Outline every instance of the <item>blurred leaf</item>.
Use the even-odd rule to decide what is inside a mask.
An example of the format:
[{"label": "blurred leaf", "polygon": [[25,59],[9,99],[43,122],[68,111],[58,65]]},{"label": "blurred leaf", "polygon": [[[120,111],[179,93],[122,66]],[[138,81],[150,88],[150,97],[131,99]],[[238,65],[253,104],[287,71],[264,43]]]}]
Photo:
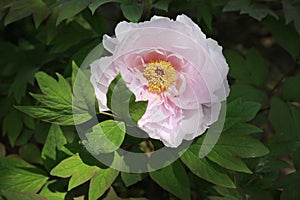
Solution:
[{"label": "blurred leaf", "polygon": [[201,1],[197,7],[197,20],[203,19],[206,24],[210,30],[211,28],[212,30],[212,15],[210,7],[209,7],[205,1]]},{"label": "blurred leaf", "polygon": [[19,149],[19,153],[22,158],[32,163],[34,163],[41,164],[42,162],[41,158],[41,154],[40,150],[36,145],[32,144],[28,143],[30,144],[26,144]]},{"label": "blurred leaf", "polygon": [[235,52],[233,51],[228,50],[224,52],[225,55],[227,59],[230,69],[230,70],[229,74],[233,77],[246,83],[252,84],[256,86],[260,86],[265,83],[268,77],[268,66],[264,58],[260,55],[258,51],[254,49],[251,49],[247,54],[245,59]]},{"label": "blurred leaf", "polygon": [[89,4],[89,7],[92,12],[93,15],[94,13],[95,12],[97,8],[106,3],[114,2],[118,2],[120,3],[123,1],[119,0],[94,0],[93,2]]},{"label": "blurred leaf", "polygon": [[34,135],[35,131],[31,130],[29,130],[25,128],[26,129],[23,129],[20,135],[17,139],[15,143],[16,146],[20,146],[24,145],[29,142],[29,141],[32,137]]},{"label": "blurred leaf", "polygon": [[0,188],[3,190],[15,191],[24,192],[28,192],[35,193],[39,191],[41,187],[45,184],[48,178],[49,177],[45,176],[43,171],[32,165],[31,165],[24,161],[18,158],[14,158],[0,157]]},{"label": "blurred leaf", "polygon": [[207,181],[214,183],[214,184],[230,188],[235,188],[236,186],[235,185],[226,173],[219,167],[205,158],[200,158],[199,155],[200,145],[198,144],[192,144],[188,150],[180,157],[183,162],[194,174]]},{"label": "blurred leaf", "polygon": [[224,199],[228,198],[226,199],[237,200],[242,200],[246,198],[242,196],[238,191],[239,190],[233,189],[231,189],[219,186],[214,186],[213,188],[220,194],[225,197]]},{"label": "blurred leaf", "polygon": [[289,185],[288,187],[284,188],[283,192],[281,193],[280,200],[291,200],[298,199],[300,194],[299,188],[300,186],[300,182],[299,180],[295,182],[294,183]]},{"label": "blurred leaf", "polygon": [[[82,42],[85,40],[89,40],[90,41],[93,37],[93,32],[90,30],[88,30],[81,26],[78,22],[74,21],[62,26],[61,28],[57,29],[58,30],[54,37],[52,35],[53,38],[50,44],[51,44],[51,49],[50,53],[53,54],[58,53],[62,54],[69,49]],[[83,43],[86,44],[86,43],[87,42]]]},{"label": "blurred leaf", "polygon": [[182,165],[179,161],[175,161],[170,165],[159,170],[153,171],[149,173],[151,178],[159,185],[166,190],[179,198],[184,200],[187,199],[191,199],[190,188],[188,178],[186,173]]},{"label": "blurred leaf", "polygon": [[0,144],[0,157],[4,157],[6,154],[6,150],[5,146],[1,143]]},{"label": "blurred leaf", "polygon": [[292,156],[293,163],[296,170],[300,171],[300,147],[299,147],[293,152],[292,153],[291,157]]},{"label": "blurred leaf", "polygon": [[291,22],[291,21],[295,21],[294,22],[295,27],[299,34],[300,34],[300,14],[299,9],[300,11],[300,5],[296,6],[296,4],[294,5],[292,5],[289,1],[285,0],[283,2],[282,0],[283,9],[287,24]]},{"label": "blurred leaf", "polygon": [[35,129],[35,124],[34,119],[25,114],[23,114],[22,117],[23,122],[26,127],[33,130]]},{"label": "blurred leaf", "polygon": [[60,24],[63,20],[68,19],[73,17],[87,7],[90,2],[90,0],[59,0],[60,3],[58,4],[59,8],[58,16],[57,18],[56,25]]},{"label": "blurred leaf", "polygon": [[33,15],[33,17],[36,28],[38,28],[42,21],[44,21],[50,13],[50,10],[42,0],[20,0],[16,1],[10,1],[8,5],[9,9],[10,8],[8,13],[5,18],[4,22],[5,26],[11,23],[31,15]]},{"label": "blurred leaf", "polygon": [[50,171],[54,166],[64,158],[64,156],[65,155],[59,154],[63,152],[69,154],[68,150],[63,146],[68,143],[67,142],[65,137],[62,131],[58,125],[52,124],[49,131],[48,135],[43,148],[42,151],[41,157],[43,161],[45,168]]},{"label": "blurred leaf", "polygon": [[291,54],[291,55],[295,60],[298,56],[299,58],[300,48],[300,36],[296,31],[292,25],[286,25],[282,19],[278,20],[268,18],[262,22],[269,30],[275,38],[277,43],[284,48],[287,52]]},{"label": "blurred leaf", "polygon": [[277,19],[278,17],[275,12],[274,12],[264,5],[263,4],[251,3],[250,0],[241,0],[243,1],[237,0],[229,0],[225,7],[223,8],[223,12],[236,11],[240,11],[240,14],[248,14],[252,17],[260,21],[268,15],[270,15]]},{"label": "blurred leaf", "polygon": [[142,5],[137,3],[133,4],[126,4],[122,3],[120,7],[125,18],[132,22],[136,22],[135,23],[139,21],[142,15],[143,11],[143,7]]},{"label": "blurred leaf", "polygon": [[292,140],[300,140],[300,134],[299,136],[300,128],[300,109],[296,107],[289,105],[280,99],[276,97],[273,97],[271,101],[271,108],[269,114],[269,119],[272,125],[276,132],[276,134],[282,134],[282,140],[287,139],[294,141]]},{"label": "blurred leaf", "polygon": [[111,120],[107,120],[95,125],[92,129],[92,131],[87,133],[86,136],[87,140],[83,140],[82,142],[88,150],[90,152],[94,155],[98,155],[100,153],[108,153],[116,151],[121,145],[125,137],[125,126],[123,122],[119,122]]},{"label": "blurred leaf", "polygon": [[13,147],[15,144],[15,143],[23,128],[23,125],[22,120],[19,112],[15,110],[13,110],[6,115],[3,121],[3,131],[3,136],[7,135],[9,140],[10,145]]},{"label": "blurred leaf", "polygon": [[[145,112],[147,107],[148,101],[138,101],[136,102],[134,94],[127,88],[126,84],[119,74],[111,83],[109,86],[107,94],[106,93],[107,99],[107,105],[113,112],[114,113],[123,120],[131,125],[135,125],[132,122],[132,121],[136,124],[138,120],[142,117]],[[118,103],[120,102],[124,102],[122,104]]]},{"label": "blurred leaf", "polygon": [[[102,16],[97,14],[93,15],[92,14],[89,10],[85,10],[81,15],[85,20],[90,25],[93,30],[94,31],[100,35],[107,33],[107,26],[105,22],[106,22]],[[97,44],[101,43],[98,40],[97,39]],[[95,44],[94,47],[96,46]]]},{"label": "blurred leaf", "polygon": [[133,173],[121,172],[121,177],[126,187],[128,187],[142,180],[142,174],[138,173]]},{"label": "blurred leaf", "polygon": [[9,91],[9,95],[13,94],[17,102],[20,103],[22,98],[24,97],[27,87],[27,83],[29,83],[33,84],[34,78],[34,74],[36,73],[37,69],[38,68],[27,67],[23,67],[19,69],[16,76],[15,77],[14,81],[11,85]]},{"label": "blurred leaf", "polygon": [[227,100],[229,102],[235,99],[240,98],[244,101],[251,101],[259,103],[263,105],[265,105],[267,102],[267,94],[262,91],[257,89],[250,85],[242,84],[235,84],[230,86],[230,94]]},{"label": "blurred leaf", "polygon": [[285,188],[289,186],[287,185],[291,185],[295,183],[300,181],[300,171],[296,171],[296,172],[288,174],[282,177],[278,180],[272,185],[272,188]]},{"label": "blurred leaf", "polygon": [[162,10],[166,12],[168,12],[169,2],[169,0],[157,0],[156,2],[152,4],[152,7],[157,9]]},{"label": "blurred leaf", "polygon": [[299,101],[300,103],[300,75],[295,75],[297,76],[294,76],[287,78],[285,82],[283,83],[282,87],[282,91],[281,95],[283,99],[293,101]]}]

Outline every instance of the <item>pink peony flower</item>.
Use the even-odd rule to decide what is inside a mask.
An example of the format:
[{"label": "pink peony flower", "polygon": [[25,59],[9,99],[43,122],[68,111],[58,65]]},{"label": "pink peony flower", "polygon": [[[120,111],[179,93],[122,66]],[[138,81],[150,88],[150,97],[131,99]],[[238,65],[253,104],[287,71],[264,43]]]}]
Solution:
[{"label": "pink peony flower", "polygon": [[91,83],[93,84],[100,111],[108,111],[106,96],[109,84],[119,72],[128,87],[135,95],[137,101],[148,100],[148,106],[146,112],[138,122],[138,126],[145,131],[152,138],[161,140],[166,147],[177,147],[185,140],[191,140],[204,133],[209,126],[217,120],[221,106],[221,101],[225,100],[229,92],[227,81],[228,66],[222,53],[222,49],[215,40],[206,37],[199,27],[189,18],[184,15],[179,15],[174,22],[168,18],[155,16],[149,21],[138,23],[119,22],[115,30],[116,37],[104,36],[103,41],[104,48],[112,54],[112,56],[100,58],[91,64]]}]

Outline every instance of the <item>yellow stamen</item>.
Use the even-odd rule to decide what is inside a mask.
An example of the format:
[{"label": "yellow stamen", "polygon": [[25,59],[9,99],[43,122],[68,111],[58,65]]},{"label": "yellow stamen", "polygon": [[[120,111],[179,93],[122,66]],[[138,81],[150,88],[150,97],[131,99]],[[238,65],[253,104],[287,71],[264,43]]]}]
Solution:
[{"label": "yellow stamen", "polygon": [[174,67],[172,66],[170,62],[164,61],[150,61],[147,65],[143,73],[144,77],[148,80],[148,90],[151,92],[158,93],[166,91],[169,87],[175,83],[176,79],[176,75]]}]

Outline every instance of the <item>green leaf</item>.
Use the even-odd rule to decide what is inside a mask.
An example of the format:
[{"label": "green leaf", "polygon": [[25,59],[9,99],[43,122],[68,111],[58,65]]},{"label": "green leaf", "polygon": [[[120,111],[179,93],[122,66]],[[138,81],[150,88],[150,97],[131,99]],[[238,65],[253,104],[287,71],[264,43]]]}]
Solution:
[{"label": "green leaf", "polygon": [[[107,106],[119,117],[127,123],[131,123],[133,126],[132,121],[136,124],[138,120],[142,117],[145,112],[147,107],[148,101],[140,101],[136,102],[134,94],[127,88],[126,84],[119,74],[111,83],[109,86],[107,94],[106,93],[107,99]],[[122,102],[122,104],[119,103]]]},{"label": "green leaf", "polygon": [[121,4],[121,6],[120,7],[122,11],[125,18],[132,22],[136,22],[135,23],[139,21],[142,15],[143,11],[143,6],[140,4]]},{"label": "green leaf", "polygon": [[15,145],[20,146],[27,144],[34,134],[36,132],[32,130],[29,130],[25,128],[26,129],[23,129],[22,133],[17,139],[15,143]]},{"label": "green leaf", "polygon": [[262,143],[255,139],[251,137],[246,135],[233,134],[227,133],[229,134],[222,134],[218,141],[215,145],[214,150],[219,152],[228,150],[232,152],[233,154],[243,158],[250,158],[263,156],[269,153],[269,151]]},{"label": "green leaf", "polygon": [[175,162],[168,166],[159,170],[150,172],[150,176],[156,183],[169,192],[173,194],[179,198],[184,200],[187,199],[191,199],[190,188],[188,178],[186,173],[182,165],[179,161],[175,161]]},{"label": "green leaf", "polygon": [[194,174],[207,181],[214,183],[214,184],[230,188],[235,188],[236,186],[235,185],[226,173],[219,167],[205,158],[200,158],[199,155],[200,145],[198,144],[194,144],[180,157],[183,162]]},{"label": "green leaf", "polygon": [[67,142],[65,137],[62,131],[58,125],[52,124],[49,131],[43,148],[42,151],[41,157],[43,161],[44,165],[49,171],[60,161],[65,157],[61,154],[62,152],[70,154],[64,146]]},{"label": "green leaf", "polygon": [[1,143],[0,144],[0,157],[4,157],[6,154],[6,150],[5,146]]},{"label": "green leaf", "polygon": [[299,131],[300,133],[300,109],[296,107],[289,105],[280,99],[276,97],[273,97],[271,101],[271,108],[269,114],[269,119],[271,123],[277,134],[281,134],[282,136],[281,135],[282,140],[286,139],[291,140],[300,140]]},{"label": "green leaf", "polygon": [[[261,143],[257,140],[244,134],[238,134],[234,133],[227,132],[229,133],[223,133],[220,137],[217,142],[207,156],[208,159],[216,163],[222,167],[228,169],[235,171],[247,173],[252,173],[250,169],[246,165],[240,158],[248,158],[259,157],[265,155],[269,152],[267,148]],[[200,139],[196,142],[201,145],[201,150],[205,150],[205,148],[211,149],[211,144],[202,144],[203,138],[198,138]],[[200,157],[204,157],[201,154]]]},{"label": "green leaf", "polygon": [[73,17],[87,7],[90,1],[86,0],[62,0],[60,1],[61,3],[57,5],[60,7],[58,14],[57,21],[56,20],[56,25],[60,24],[63,20],[68,19]]},{"label": "green leaf", "polygon": [[299,46],[300,40],[300,36],[296,31],[292,25],[286,25],[282,19],[278,20],[268,18],[262,22],[269,30],[275,38],[277,43],[281,46],[295,59],[299,57],[300,49],[300,44]]},{"label": "green leaf", "polygon": [[291,22],[292,21],[294,21],[294,25],[299,34],[300,34],[300,14],[299,12],[300,8],[299,3],[297,7],[295,3],[295,5],[293,5],[288,1],[282,1],[283,9],[287,24]]},{"label": "green leaf", "polygon": [[239,190],[226,188],[219,186],[214,186],[213,188],[220,194],[225,198],[221,198],[223,199],[227,199],[226,198],[233,200],[237,200],[246,199],[237,191]]},{"label": "green leaf", "polygon": [[36,77],[37,81],[40,88],[44,95],[38,94],[31,94],[34,98],[45,106],[16,106],[16,108],[34,118],[37,118],[44,121],[60,125],[74,125],[74,120],[78,124],[85,122],[93,117],[89,114],[87,106],[83,107],[79,107],[83,104],[77,104],[76,98],[74,99],[75,103],[73,106],[72,101],[72,94],[70,85],[64,77],[57,73],[58,81],[55,80],[55,79],[43,72],[37,72]]},{"label": "green leaf", "polygon": [[52,180],[48,182],[44,185],[44,186],[39,193],[40,195],[44,197],[48,200],[64,200],[66,195],[66,192],[61,192],[61,189],[63,189],[63,187],[61,188],[55,188],[57,187],[56,184],[58,181],[56,180]]},{"label": "green leaf", "polygon": [[285,82],[283,83],[282,87],[282,91],[281,95],[283,99],[291,101],[299,101],[300,103],[300,75],[295,75],[297,76],[294,76],[287,78]]},{"label": "green leaf", "polygon": [[59,26],[55,29],[54,27],[49,27],[49,29],[54,29],[58,32],[52,33],[48,31],[49,38],[47,38],[48,40],[52,39],[50,43],[51,47],[52,47],[50,52],[52,55],[57,53],[62,54],[63,54],[68,50],[74,51],[74,49],[77,49],[76,45],[80,43],[90,42],[91,40],[94,36],[92,31],[87,29],[83,27],[76,21],[72,21],[63,26]]},{"label": "green leaf", "polygon": [[97,8],[106,3],[114,2],[118,2],[120,3],[123,1],[119,0],[96,0],[90,4],[89,3],[89,7],[92,12],[92,14],[94,14]]},{"label": "green leaf", "polygon": [[246,134],[259,133],[263,132],[263,130],[253,125],[245,123],[237,123],[235,124],[229,129],[225,131],[229,133],[240,134]]},{"label": "green leaf", "polygon": [[203,19],[206,24],[211,31],[212,29],[212,16],[211,9],[207,4],[205,1],[201,1],[197,8],[197,19],[198,21],[202,19]]},{"label": "green leaf", "polygon": [[0,194],[1,194],[8,200],[49,200],[41,195],[32,193],[25,192],[13,191],[12,191],[2,191]]},{"label": "green leaf", "polygon": [[[80,70],[74,61],[72,63],[72,75],[73,95],[73,114],[78,115],[76,114],[81,114],[88,113],[92,116],[95,116],[95,94],[94,89],[88,77],[89,77],[87,73],[90,73],[90,71],[84,71]],[[81,119],[79,117],[79,122],[75,121],[76,124],[80,123]]]},{"label": "green leaf", "polygon": [[260,55],[258,51],[254,49],[251,49],[247,54],[245,59],[237,53],[233,51],[228,50],[224,52],[230,68],[229,74],[233,77],[246,83],[252,84],[256,86],[260,86],[264,84],[268,77],[268,66],[264,58]]},{"label": "green leaf", "polygon": [[117,170],[110,168],[103,169],[99,168],[94,177],[91,179],[89,187],[88,199],[91,200],[95,200],[102,196],[104,193],[112,184],[117,177],[119,173]]},{"label": "green leaf", "polygon": [[33,15],[33,17],[36,28],[38,28],[42,21],[44,21],[50,13],[50,10],[42,0],[21,0],[17,1],[11,1],[8,5],[9,9],[10,8],[8,13],[5,18],[4,21],[5,26],[11,23],[31,15]]},{"label": "green leaf", "polygon": [[[117,196],[116,192],[114,191],[113,187],[111,187],[108,193],[104,199],[102,200],[123,200],[121,198]],[[130,200],[132,200],[131,198]]]},{"label": "green leaf", "polygon": [[130,99],[129,107],[129,111],[131,118],[133,121],[133,122],[137,124],[138,120],[142,117],[146,110],[148,103],[148,101],[140,101],[136,102],[135,99],[134,95],[132,95]]},{"label": "green leaf", "polygon": [[93,127],[91,132],[87,133],[86,136],[87,140],[82,141],[86,148],[94,155],[96,155],[100,153],[108,153],[116,151],[121,145],[125,137],[125,125],[123,122],[119,122],[111,120],[107,120],[98,124]]},{"label": "green leaf", "polygon": [[[63,111],[59,110],[53,110],[45,107],[41,107],[35,106],[37,107],[25,106],[15,106],[17,109],[25,113],[34,118],[36,118],[46,122],[53,123],[55,124],[68,126],[69,125],[74,125],[73,115],[70,113],[64,113]],[[82,122],[85,122],[89,115],[87,114],[82,114],[81,118]],[[78,117],[79,120],[80,118],[80,116],[76,116]]]},{"label": "green leaf", "polygon": [[3,133],[2,133],[5,137],[6,133],[8,136],[9,142],[12,147],[14,147],[15,143],[23,128],[23,125],[22,120],[20,114],[15,110],[13,110],[6,115],[3,121]]},{"label": "green leaf", "polygon": [[142,180],[142,174],[138,173],[133,173],[121,172],[121,177],[126,187],[128,187]]},{"label": "green leaf", "polygon": [[291,154],[295,169],[299,171],[300,169],[300,147],[299,147],[293,152],[291,153],[293,154]]},{"label": "green leaf", "polygon": [[236,11],[240,11],[240,14],[248,14],[252,17],[260,21],[268,15],[270,15],[277,19],[278,17],[275,12],[274,12],[267,7],[262,4],[252,3],[251,4],[250,0],[242,0],[244,1],[236,0],[229,0],[228,2],[223,9],[223,12]]},{"label": "green leaf", "polygon": [[63,103],[67,105],[72,105],[72,99],[71,88],[68,82],[59,74],[57,74],[58,78],[58,81],[55,80],[55,79],[48,75],[44,72],[38,72],[36,75],[36,79],[40,88],[43,93],[44,94],[53,98],[58,97],[62,103],[63,105]]},{"label": "green leaf", "polygon": [[226,113],[226,117],[224,127],[223,129],[224,131],[230,128],[234,125],[241,122],[247,122],[255,118],[255,117],[261,106],[259,103],[247,101],[243,102],[240,98],[228,103]]},{"label": "green leaf", "polygon": [[261,91],[250,85],[242,84],[235,84],[230,86],[230,94],[227,100],[229,102],[238,98],[240,98],[244,101],[251,101],[259,103],[263,105],[265,105],[267,102],[267,95],[265,92]]},{"label": "green leaf", "polygon": [[210,160],[216,163],[222,167],[235,171],[247,173],[252,173],[251,170],[247,167],[245,163],[230,151],[231,150],[223,147],[220,148],[216,147],[212,149],[212,150],[207,156]]},{"label": "green leaf", "polygon": [[66,159],[59,163],[56,167],[52,169],[50,173],[52,176],[56,176],[64,178],[71,177],[71,178],[68,185],[68,190],[70,190],[82,184],[91,179],[94,175],[98,168],[97,166],[90,166],[84,163],[78,155],[73,155],[73,156]]},{"label": "green leaf", "polygon": [[160,0],[156,1],[156,2],[152,4],[152,7],[157,9],[162,10],[166,12],[168,12],[169,2],[168,0]]},{"label": "green leaf", "polygon": [[288,187],[284,188],[283,192],[281,193],[280,200],[287,200],[298,199],[300,194],[299,187],[300,187],[300,183],[299,180],[295,182],[294,183],[289,185]]},{"label": "green leaf", "polygon": [[46,182],[48,178],[48,177],[44,175],[45,173],[39,169],[18,158],[11,157],[11,158],[4,157],[0,157],[0,188],[3,190],[15,191],[24,192],[29,192],[34,193],[38,192],[41,188]]},{"label": "green leaf", "polygon": [[9,95],[11,95],[13,94],[17,102],[20,103],[25,94],[27,87],[27,83],[29,83],[33,84],[34,78],[34,74],[36,73],[37,69],[38,68],[30,67],[25,67],[27,66],[23,67],[19,70],[18,71],[14,81],[11,85],[9,89]]},{"label": "green leaf", "polygon": [[28,143],[30,144],[26,144],[19,149],[19,153],[21,157],[30,162],[33,163],[41,164],[42,162],[41,158],[41,154],[40,150],[36,145],[32,144]]}]

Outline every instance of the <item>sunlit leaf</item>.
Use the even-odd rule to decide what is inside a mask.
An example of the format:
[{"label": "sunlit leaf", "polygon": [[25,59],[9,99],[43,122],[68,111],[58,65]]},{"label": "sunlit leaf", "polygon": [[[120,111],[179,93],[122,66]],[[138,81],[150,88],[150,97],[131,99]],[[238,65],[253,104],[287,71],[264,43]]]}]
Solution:
[{"label": "sunlit leaf", "polygon": [[108,153],[116,151],[121,145],[124,139],[125,135],[125,126],[123,122],[119,122],[111,120],[107,120],[98,124],[93,127],[91,132],[87,133],[85,137],[87,138],[87,140],[83,140],[83,143],[88,150],[93,154],[96,155],[100,153]]},{"label": "sunlit leaf", "polygon": [[38,168],[35,166],[31,165],[24,161],[18,158],[12,158],[0,157],[0,188],[3,190],[15,191],[24,192],[28,192],[35,193],[39,191],[41,187],[45,184],[48,178],[43,171]]}]

